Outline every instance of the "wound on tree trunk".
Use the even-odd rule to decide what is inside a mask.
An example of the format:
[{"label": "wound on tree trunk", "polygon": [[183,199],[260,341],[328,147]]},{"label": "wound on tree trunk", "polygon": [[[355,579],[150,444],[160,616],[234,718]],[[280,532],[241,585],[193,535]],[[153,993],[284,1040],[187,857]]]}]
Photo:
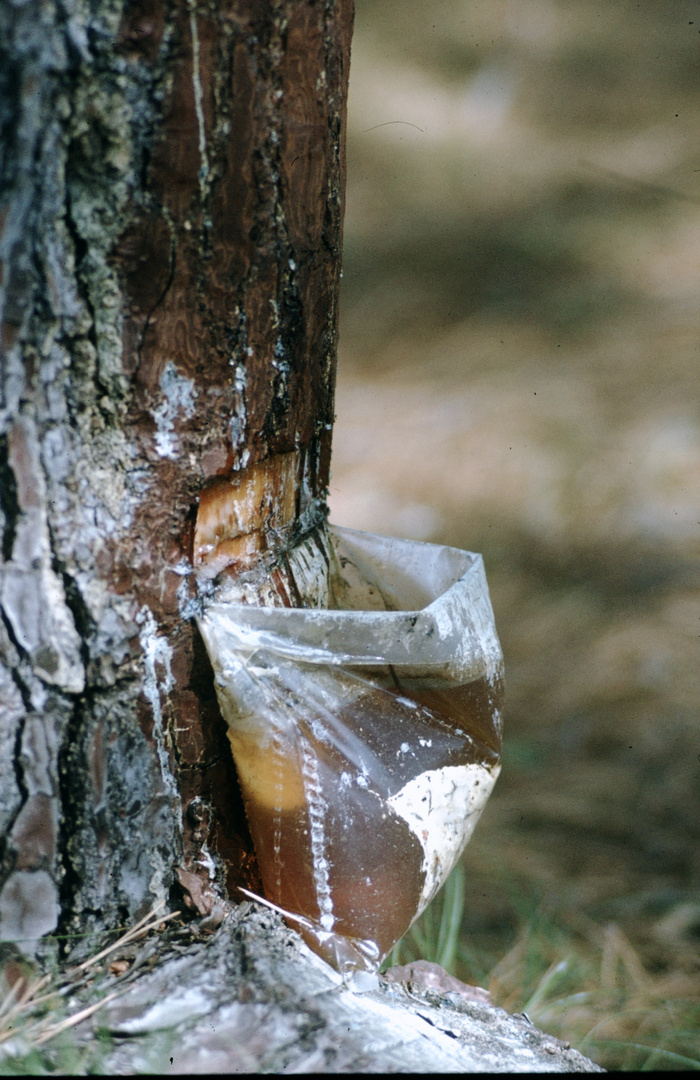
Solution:
[{"label": "wound on tree trunk", "polygon": [[259,885],[208,659],[193,621],[196,593],[192,563],[207,556],[194,533],[198,505],[263,463],[279,461],[285,480],[286,527],[324,517],[332,421],[344,174],[344,117],[352,19],[352,0],[223,0],[219,3],[152,0],[76,5],[69,15],[58,2],[30,2],[0,10],[0,129],[2,133],[0,220],[2,363],[0,386],[0,841],[0,936],[14,940],[105,928],[143,912],[173,884],[175,870],[223,885]]}]

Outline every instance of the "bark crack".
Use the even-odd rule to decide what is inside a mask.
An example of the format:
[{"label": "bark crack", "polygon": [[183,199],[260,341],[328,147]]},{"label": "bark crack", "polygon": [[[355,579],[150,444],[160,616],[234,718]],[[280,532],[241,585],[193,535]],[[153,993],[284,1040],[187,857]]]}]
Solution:
[{"label": "bark crack", "polygon": [[[83,720],[83,712],[89,714],[93,695],[87,692],[75,702],[66,726],[62,743],[58,755],[57,783],[61,816],[61,824],[57,844],[57,863],[61,868],[59,885],[60,917],[56,932],[60,936],[67,935],[69,926],[74,923],[76,899],[80,891],[81,881],[71,857],[71,846],[80,834],[82,825],[79,801],[73,781],[75,770],[73,759],[79,744]],[[61,948],[64,955],[69,951],[69,945],[65,941]]]},{"label": "bark crack", "polygon": [[21,511],[18,500],[15,475],[9,461],[8,436],[0,436],[0,508],[4,517],[4,523],[2,541],[2,553],[3,559],[6,563],[11,559],[18,522],[21,516]]},{"label": "bark crack", "polygon": [[15,824],[29,797],[29,793],[24,776],[24,769],[22,765],[22,744],[26,720],[26,714],[18,721],[13,750],[13,768],[16,784],[21,797],[19,806],[16,811],[8,821],[5,829],[0,838],[0,864],[3,870],[3,878],[5,879],[11,874],[13,867],[8,865],[9,859],[9,839]]},{"label": "bark crack", "polygon": [[[84,282],[81,270],[84,261],[88,255],[88,244],[81,235],[73,213],[70,186],[67,178],[65,188],[65,208],[64,219],[68,235],[73,244],[74,262],[75,266],[74,281],[76,292],[89,316],[89,325],[80,337],[90,342],[97,356],[98,350],[98,345],[96,325],[96,314],[89,290]],[[108,392],[106,387],[101,382],[98,367],[94,374],[95,386],[100,388],[103,393]],[[71,158],[68,152],[67,159]],[[94,395],[99,399],[99,394]]]},{"label": "bark crack", "polygon": [[20,661],[18,665],[11,664],[8,669],[15,685],[21,696],[24,707],[27,711],[31,711],[33,707],[30,685],[23,679],[21,668],[28,666],[28,657],[26,652],[18,641],[11,623],[0,604],[0,617],[9,639],[17,652]]}]

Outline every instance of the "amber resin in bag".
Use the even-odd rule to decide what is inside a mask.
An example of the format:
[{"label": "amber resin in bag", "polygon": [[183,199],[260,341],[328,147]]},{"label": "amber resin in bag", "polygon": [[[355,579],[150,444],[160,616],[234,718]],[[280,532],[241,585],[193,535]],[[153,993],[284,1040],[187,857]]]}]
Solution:
[{"label": "amber resin in bag", "polygon": [[338,607],[307,609],[252,608],[221,598],[209,604],[199,623],[216,672],[218,696],[225,716],[267,900],[284,910],[311,946],[341,971],[374,970],[437,892],[461,855],[499,772],[502,663],[480,557],[447,548],[335,529],[328,595]]}]

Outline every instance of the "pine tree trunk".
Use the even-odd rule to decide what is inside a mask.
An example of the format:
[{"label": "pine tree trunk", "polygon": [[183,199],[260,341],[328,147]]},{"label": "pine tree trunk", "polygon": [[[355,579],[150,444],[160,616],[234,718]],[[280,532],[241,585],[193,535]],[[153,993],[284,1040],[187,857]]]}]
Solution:
[{"label": "pine tree trunk", "polygon": [[[344,173],[344,123],[353,0],[90,0],[0,0],[0,937],[41,958],[61,939],[71,957],[94,949],[94,935],[142,915],[180,884],[200,914],[237,885],[258,883],[210,665],[193,619],[197,606],[195,523],[197,511],[230,475],[268,467],[293,477],[292,520],[322,521],[330,458]],[[276,915],[248,905],[233,909],[214,937],[192,942],[188,926],[144,945],[125,976],[107,972],[109,987],[126,980],[111,1003],[99,978],[82,993],[110,1006],[76,1029],[82,1064],[101,1071],[374,1070],[465,1071],[509,1067],[588,1071],[593,1065],[490,1006],[390,983],[357,999]],[[97,1022],[112,1034],[109,1048],[94,1034]]]},{"label": "pine tree trunk", "polygon": [[353,0],[242,0],[37,2],[0,5],[1,233],[0,530],[0,937],[31,945],[44,935],[96,932],[142,914],[172,888],[177,867],[232,888],[237,881],[255,885],[254,867],[208,661],[194,624],[193,526],[200,492],[212,479],[294,451],[298,513],[323,506],[330,457],[344,173],[344,121]]}]

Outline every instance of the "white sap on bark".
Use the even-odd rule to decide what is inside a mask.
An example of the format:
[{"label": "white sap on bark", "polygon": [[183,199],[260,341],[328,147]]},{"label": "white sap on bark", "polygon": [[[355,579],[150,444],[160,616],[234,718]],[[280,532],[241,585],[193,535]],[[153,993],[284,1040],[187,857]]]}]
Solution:
[{"label": "white sap on bark", "polygon": [[177,461],[180,448],[179,441],[175,432],[175,420],[180,416],[188,419],[194,414],[196,392],[194,382],[179,373],[170,360],[165,366],[160,379],[160,386],[163,399],[157,407],[151,410],[156,426],[155,444],[158,455]]},{"label": "white sap on bark", "polygon": [[[141,627],[139,638],[142,650],[145,670],[145,676],[143,682],[143,691],[151,706],[153,721],[153,735],[164,787],[172,795],[174,805],[179,805],[177,788],[170,766],[165,740],[161,695],[166,696],[174,684],[171,667],[172,649],[166,638],[158,633],[158,628],[152,612],[144,605],[136,617],[136,621]],[[158,666],[162,670],[159,677]]]}]

